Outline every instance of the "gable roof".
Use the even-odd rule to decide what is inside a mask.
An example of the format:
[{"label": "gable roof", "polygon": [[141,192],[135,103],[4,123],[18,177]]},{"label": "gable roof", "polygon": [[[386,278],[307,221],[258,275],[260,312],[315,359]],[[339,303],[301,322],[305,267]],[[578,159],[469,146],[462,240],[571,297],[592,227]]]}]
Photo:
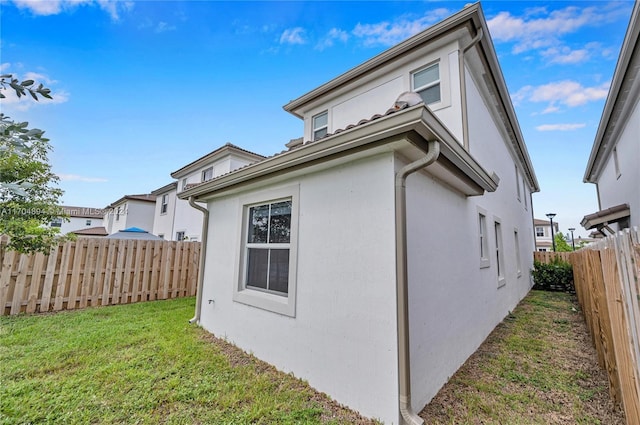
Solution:
[{"label": "gable roof", "polygon": [[585,183],[596,183],[601,175],[604,166],[615,145],[616,140],[639,98],[640,94],[640,2],[635,1],[629,24],[614,73],[612,82],[599,125],[583,179]]},{"label": "gable roof", "polygon": [[495,95],[496,106],[500,114],[515,154],[523,166],[526,177],[533,192],[539,192],[539,186],[510,97],[497,57],[480,3],[466,6],[455,14],[413,36],[356,67],[348,71],[285,105],[283,109],[302,119],[304,108],[321,97],[328,95],[334,91],[343,89],[348,85],[368,74],[376,71],[421,47],[426,44],[435,42],[462,29],[468,29],[468,42],[482,31],[483,35],[477,45],[478,54],[483,65],[488,71],[485,76],[485,83],[491,85],[490,89]]},{"label": "gable roof", "polygon": [[215,150],[197,159],[175,171],[169,175],[174,178],[178,179],[195,170],[227,155],[234,154],[251,160],[258,161],[264,159],[265,157],[259,154],[247,150],[230,143],[226,143],[226,144]]},{"label": "gable roof", "polygon": [[92,228],[87,228],[73,231],[70,233],[73,233],[77,235],[92,236],[107,236],[108,234],[105,227],[90,227]]},{"label": "gable roof", "polygon": [[164,186],[154,190],[151,193],[151,195],[155,195],[156,197],[172,190],[176,190],[177,188],[177,181],[174,181]]}]

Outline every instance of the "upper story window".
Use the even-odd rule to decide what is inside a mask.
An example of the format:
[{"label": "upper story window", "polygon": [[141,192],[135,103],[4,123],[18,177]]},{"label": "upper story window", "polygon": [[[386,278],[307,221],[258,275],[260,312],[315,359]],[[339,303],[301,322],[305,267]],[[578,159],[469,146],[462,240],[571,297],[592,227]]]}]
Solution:
[{"label": "upper story window", "polygon": [[317,140],[323,137],[328,134],[328,113],[329,112],[325,111],[313,117],[313,141]]},{"label": "upper story window", "polygon": [[161,214],[166,214],[168,209],[168,194],[163,194],[161,200]]},{"label": "upper story window", "polygon": [[87,219],[85,223],[87,225],[85,226],[90,226],[92,224],[92,220],[88,219]]},{"label": "upper story window", "polygon": [[536,227],[535,229],[536,233],[536,237],[541,237],[545,236],[544,232],[544,228],[542,227]]},{"label": "upper story window", "polygon": [[207,181],[213,178],[213,167],[210,167],[202,171],[202,182]]},{"label": "upper story window", "polygon": [[437,63],[412,73],[412,79],[413,91],[417,92],[422,98],[425,104],[430,104],[442,101],[441,100],[439,67],[439,64]]},{"label": "upper story window", "polygon": [[57,217],[53,219],[52,220],[50,224],[51,227],[61,227],[63,222],[62,218],[58,217]]},{"label": "upper story window", "polygon": [[181,190],[184,191],[187,185],[187,178],[186,178],[182,179],[182,181]]}]

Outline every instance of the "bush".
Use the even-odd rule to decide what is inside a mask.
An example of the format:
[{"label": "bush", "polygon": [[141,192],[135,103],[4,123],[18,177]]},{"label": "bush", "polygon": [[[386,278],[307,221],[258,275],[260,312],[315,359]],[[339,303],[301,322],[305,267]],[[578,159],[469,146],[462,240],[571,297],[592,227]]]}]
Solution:
[{"label": "bush", "polygon": [[547,264],[538,261],[534,261],[534,268],[532,274],[534,281],[534,289],[550,291],[560,291],[574,293],[575,291],[573,279],[573,274],[572,265],[565,261],[563,261],[558,258],[554,258],[551,263]]}]

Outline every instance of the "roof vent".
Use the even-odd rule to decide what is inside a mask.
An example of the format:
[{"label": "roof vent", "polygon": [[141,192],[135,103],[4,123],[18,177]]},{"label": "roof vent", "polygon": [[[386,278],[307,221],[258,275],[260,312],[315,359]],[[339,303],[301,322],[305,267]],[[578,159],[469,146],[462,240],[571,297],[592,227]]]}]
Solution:
[{"label": "roof vent", "polygon": [[393,106],[396,110],[402,109],[416,105],[423,102],[422,96],[415,92],[407,91],[399,95]]}]

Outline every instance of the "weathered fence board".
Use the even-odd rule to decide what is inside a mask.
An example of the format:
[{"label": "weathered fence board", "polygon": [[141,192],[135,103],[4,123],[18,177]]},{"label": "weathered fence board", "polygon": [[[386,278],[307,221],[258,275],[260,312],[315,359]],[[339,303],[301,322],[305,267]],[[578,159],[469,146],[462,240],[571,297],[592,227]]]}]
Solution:
[{"label": "weathered fence board", "polygon": [[47,255],[40,253],[24,255],[4,249],[6,242],[0,242],[0,315],[68,310],[100,305],[136,303],[142,301],[190,296],[195,295],[200,247],[200,242],[182,242],[102,239],[87,238],[53,247]]}]

